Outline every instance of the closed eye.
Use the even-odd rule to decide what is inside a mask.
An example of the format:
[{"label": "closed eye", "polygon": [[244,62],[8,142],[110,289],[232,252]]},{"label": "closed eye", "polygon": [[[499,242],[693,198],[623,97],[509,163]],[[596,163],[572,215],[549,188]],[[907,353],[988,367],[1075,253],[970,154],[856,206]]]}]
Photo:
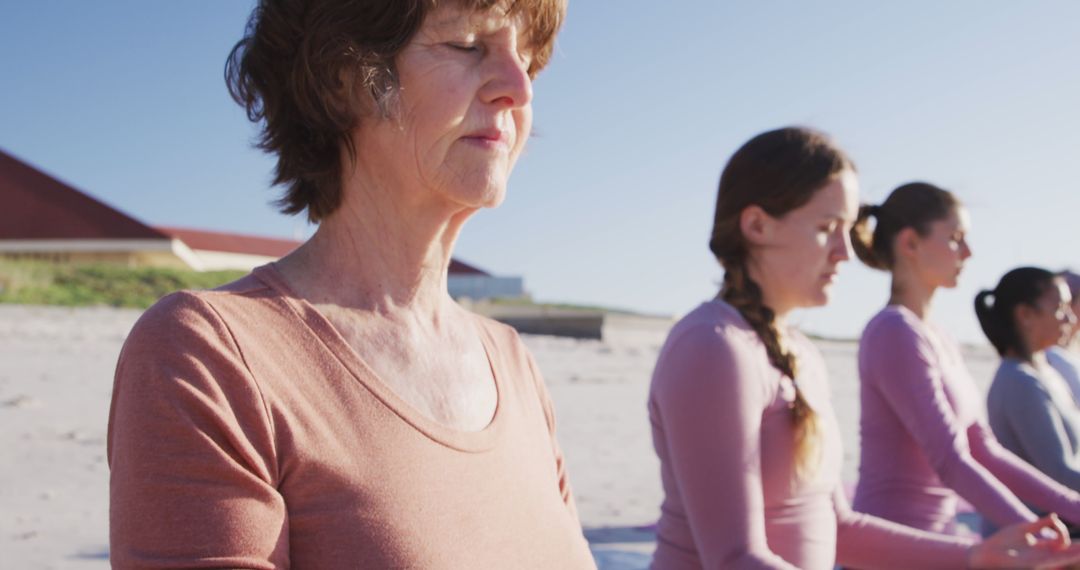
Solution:
[{"label": "closed eye", "polygon": [[444,44],[456,51],[467,53],[475,53],[480,51],[480,46],[478,43],[468,42],[451,42],[451,43]]}]

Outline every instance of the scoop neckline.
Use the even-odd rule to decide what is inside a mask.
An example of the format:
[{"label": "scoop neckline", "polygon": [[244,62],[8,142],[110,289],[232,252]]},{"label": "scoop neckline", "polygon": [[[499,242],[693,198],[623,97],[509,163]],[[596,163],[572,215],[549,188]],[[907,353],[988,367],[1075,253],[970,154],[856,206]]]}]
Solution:
[{"label": "scoop neckline", "polygon": [[474,431],[459,430],[445,425],[426,415],[399,395],[388,383],[383,380],[345,340],[334,325],[313,305],[292,289],[273,262],[254,269],[252,273],[278,293],[296,315],[348,371],[356,382],[369,391],[385,406],[407,424],[432,440],[447,447],[466,452],[481,452],[493,448],[504,428],[506,391],[502,375],[495,364],[493,340],[488,329],[470,312],[471,320],[481,342],[496,389],[496,407],[491,419],[482,429]]}]

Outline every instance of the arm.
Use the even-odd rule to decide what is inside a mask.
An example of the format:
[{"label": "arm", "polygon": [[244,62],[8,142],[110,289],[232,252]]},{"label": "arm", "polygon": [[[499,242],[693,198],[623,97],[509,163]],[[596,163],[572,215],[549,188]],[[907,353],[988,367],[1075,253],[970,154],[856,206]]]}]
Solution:
[{"label": "arm", "polygon": [[210,306],[190,294],[174,294],[145,313],[126,342],[117,365],[108,430],[108,457],[110,468],[110,554],[114,568],[217,567],[268,569],[288,566],[288,530],[284,500],[276,490],[277,462],[273,452],[273,437],[263,400],[227,329]]},{"label": "arm", "polygon": [[1016,434],[1024,451],[1033,466],[1053,479],[1074,490],[1080,489],[1080,470],[1076,465],[1066,432],[1060,414],[1051,397],[1035,377],[1029,376],[1009,383],[1007,417],[1010,426]]},{"label": "arm", "polygon": [[970,503],[981,513],[999,526],[1025,521],[1030,522],[1037,519],[1007,488],[973,458],[969,450],[966,427],[961,426],[945,394],[933,347],[907,324],[898,319],[884,324],[869,341],[874,351],[872,362],[874,386],[883,396],[900,419],[905,429],[915,440],[942,481]]},{"label": "arm", "polygon": [[881,569],[1024,568],[1049,568],[1072,567],[1080,561],[1080,544],[1069,545],[1068,533],[1060,521],[1051,516],[1032,522],[1018,523],[1002,529],[982,542],[976,543],[969,539],[924,532],[850,510],[839,487],[834,494],[834,504],[838,520],[837,562],[844,566]]},{"label": "arm", "polygon": [[[1054,512],[1073,524],[1080,524],[1080,494],[1056,481],[1004,448],[984,424],[976,423],[969,427],[968,436],[973,457],[978,461],[1020,498],[1046,512]],[[1080,473],[1073,470],[1074,477],[1080,478]]]},{"label": "arm", "polygon": [[934,569],[965,568],[968,564],[969,549],[975,542],[970,539],[931,533],[915,529],[851,510],[839,486],[833,496],[838,528],[837,535],[837,564],[848,567],[902,570],[912,568]]},{"label": "arm", "polygon": [[653,391],[654,421],[661,423],[669,463],[679,490],[697,551],[705,568],[788,569],[794,568],[768,549],[766,540],[764,502],[760,468],[760,434],[764,395],[758,365],[751,356],[739,353],[711,327],[701,326],[687,331],[669,346],[654,372]]}]

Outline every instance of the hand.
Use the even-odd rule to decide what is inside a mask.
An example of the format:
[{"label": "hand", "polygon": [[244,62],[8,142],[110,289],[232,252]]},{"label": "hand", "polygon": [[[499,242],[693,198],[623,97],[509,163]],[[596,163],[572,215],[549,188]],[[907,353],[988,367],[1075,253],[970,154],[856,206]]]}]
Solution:
[{"label": "hand", "polygon": [[1031,523],[1019,523],[1003,528],[987,539],[971,548],[969,556],[969,567],[974,568],[1054,568],[1080,563],[1080,543],[1071,546],[1068,533],[1064,525],[1056,515],[1052,514]]}]

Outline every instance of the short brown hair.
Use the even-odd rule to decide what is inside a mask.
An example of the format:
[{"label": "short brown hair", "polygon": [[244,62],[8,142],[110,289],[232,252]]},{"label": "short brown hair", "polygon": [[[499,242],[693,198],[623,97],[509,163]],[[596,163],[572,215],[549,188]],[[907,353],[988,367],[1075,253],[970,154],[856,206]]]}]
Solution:
[{"label": "short brown hair", "polygon": [[[319,221],[337,209],[341,201],[341,145],[351,149],[350,131],[361,121],[352,98],[357,92],[371,96],[370,102],[377,105],[396,89],[394,59],[414,36],[428,14],[441,0],[260,0],[249,19],[243,38],[234,46],[226,62],[225,77],[231,96],[246,109],[249,120],[263,123],[257,147],[278,156],[273,184],[286,186],[277,204],[283,213],[296,214],[306,210],[310,221]],[[528,73],[534,77],[549,61],[557,32],[565,16],[566,0],[442,0],[455,1],[465,9],[480,11],[503,9],[507,14],[523,14],[533,51]],[[356,85],[342,85],[342,71],[355,71]]]}]

